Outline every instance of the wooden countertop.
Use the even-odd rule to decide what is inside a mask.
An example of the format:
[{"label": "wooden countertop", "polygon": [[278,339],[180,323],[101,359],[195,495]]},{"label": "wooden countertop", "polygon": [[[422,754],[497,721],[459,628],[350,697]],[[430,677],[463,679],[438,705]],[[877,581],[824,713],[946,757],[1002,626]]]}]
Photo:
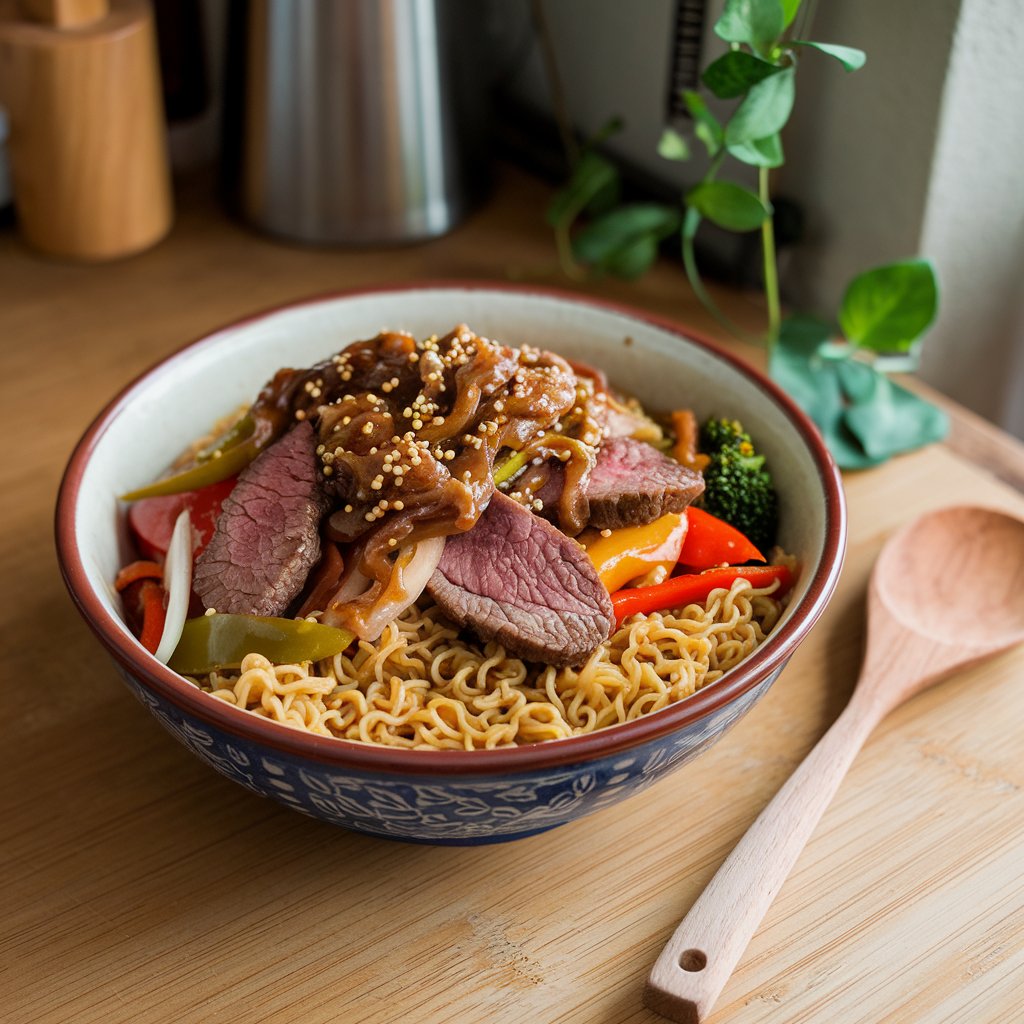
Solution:
[{"label": "wooden countertop", "polygon": [[[927,508],[968,501],[1024,512],[1024,446],[955,406],[951,441],[845,478],[850,508],[850,548],[839,590],[822,620],[763,702],[714,748],[646,794],[545,835],[493,848],[433,848],[387,843],[333,829],[251,795],[200,765],[131,699],[64,592],[55,562],[51,527],[54,496],[67,455],[90,419],[115,391],[158,358],[218,325],[261,308],[318,292],[411,279],[534,277],[553,284],[552,247],[542,220],[546,189],[518,173],[504,170],[490,203],[446,239],[420,246],[365,251],[311,250],[274,243],[227,221],[201,178],[185,184],[171,238],[139,258],[98,267],[61,266],[27,252],[10,228],[0,231],[0,318],[4,431],[1,623],[5,706],[0,747],[4,826],[0,840],[0,1019],[17,1024],[204,1022],[296,1024],[480,1021],[646,1024],[660,1019],[641,1005],[642,982],[665,940],[745,828],[840,711],[857,675],[867,573],[884,539],[898,525]],[[1024,958],[1024,673],[1019,650],[921,696],[891,716],[870,739],[722,996],[715,1022],[994,1024],[1017,1019]],[[715,333],[675,266],[661,266],[637,284],[602,283],[600,292]],[[737,316],[755,326],[758,309],[740,296],[722,296]]]}]

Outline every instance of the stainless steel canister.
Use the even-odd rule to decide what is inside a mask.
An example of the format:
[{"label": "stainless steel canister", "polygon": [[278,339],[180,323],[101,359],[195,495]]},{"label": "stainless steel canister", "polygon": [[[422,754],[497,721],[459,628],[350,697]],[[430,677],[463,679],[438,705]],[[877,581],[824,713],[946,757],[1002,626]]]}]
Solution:
[{"label": "stainless steel canister", "polygon": [[382,243],[424,239],[443,234],[461,218],[485,187],[486,161],[480,139],[484,130],[486,85],[479,57],[478,0],[237,0],[230,6],[223,153],[223,183],[227,200],[245,220],[275,235],[313,243]]}]

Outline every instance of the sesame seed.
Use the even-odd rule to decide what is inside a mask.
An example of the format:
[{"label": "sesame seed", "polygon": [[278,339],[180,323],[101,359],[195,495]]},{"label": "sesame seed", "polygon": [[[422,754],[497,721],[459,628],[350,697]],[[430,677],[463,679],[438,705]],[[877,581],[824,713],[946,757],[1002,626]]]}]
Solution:
[{"label": "sesame seed", "polygon": [[605,538],[611,537],[612,532],[610,529],[606,528],[600,531],[600,535]]},{"label": "sesame seed", "polygon": [[404,502],[400,500],[396,500],[392,505],[395,510],[400,511],[404,510]]},{"label": "sesame seed", "polygon": [[373,423],[367,422],[362,428],[362,432],[364,435],[368,435],[372,434],[373,430]]},{"label": "sesame seed", "polygon": [[348,513],[352,513],[353,511],[353,506],[350,504],[346,504],[344,507],[344,512]]}]

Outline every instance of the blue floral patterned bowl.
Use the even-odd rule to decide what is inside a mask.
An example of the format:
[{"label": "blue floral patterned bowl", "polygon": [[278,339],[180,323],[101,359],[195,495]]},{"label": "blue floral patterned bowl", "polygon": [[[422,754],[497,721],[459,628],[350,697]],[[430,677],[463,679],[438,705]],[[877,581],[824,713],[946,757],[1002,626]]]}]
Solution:
[{"label": "blue floral patterned bowl", "polygon": [[[105,408],[80,441],[67,467],[57,505],[56,530],[59,561],[72,597],[135,695],[167,730],[210,766],[249,789],[318,818],[367,834],[432,844],[473,844],[509,840],[553,828],[638,792],[708,748],[765,693],[825,607],[837,582],[845,546],[845,505],[837,472],[813,425],[771,382],[681,329],[642,312],[556,292],[495,286],[468,285],[392,288],[326,297],[276,310],[220,330],[166,359],[131,384]],[[782,545],[800,560],[801,570],[791,602],[767,641],[740,665],[689,698],[648,716],[595,733],[509,749],[465,752],[393,749],[306,734],[240,710],[202,692],[150,656],[126,629],[111,581],[129,554],[123,512],[115,496],[149,480],[209,423],[251,398],[279,366],[309,364],[385,326],[424,335],[445,331],[458,322],[511,344],[533,343],[602,366],[612,381],[656,411],[688,405],[700,415],[725,414],[739,416],[768,455],[780,492]]]}]

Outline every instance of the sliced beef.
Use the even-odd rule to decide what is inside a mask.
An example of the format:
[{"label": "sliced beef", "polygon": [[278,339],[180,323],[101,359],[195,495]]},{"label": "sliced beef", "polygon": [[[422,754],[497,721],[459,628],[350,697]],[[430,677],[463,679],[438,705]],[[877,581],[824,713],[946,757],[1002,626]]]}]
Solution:
[{"label": "sliced beef", "polygon": [[258,456],[241,474],[236,486],[224,502],[212,539],[196,561],[193,588],[205,606],[223,613],[280,616],[303,587],[311,568],[320,556],[319,525],[324,509],[316,452],[316,437],[308,421],[300,423]]},{"label": "sliced beef", "polygon": [[691,470],[665,455],[647,443],[626,437],[607,438],[601,448],[586,491],[590,504],[590,525],[600,529],[646,524],[667,513],[681,511],[704,491],[704,481],[700,473]]},{"label": "sliced beef", "polygon": [[[704,482],[701,474],[685,467],[644,442],[625,437],[613,437],[605,440],[600,449],[585,492],[589,505],[589,525],[599,529],[646,524],[668,513],[681,511],[704,491]],[[564,472],[561,466],[552,463],[548,479],[532,493],[543,505],[543,514],[550,517],[556,515],[564,481]]]},{"label": "sliced beef", "polygon": [[557,666],[580,664],[609,635],[614,619],[610,598],[583,549],[553,526],[500,493],[495,493],[478,521],[469,531],[449,537],[439,564],[426,589],[448,617],[461,626],[467,626],[484,640],[496,639],[513,655]]}]

